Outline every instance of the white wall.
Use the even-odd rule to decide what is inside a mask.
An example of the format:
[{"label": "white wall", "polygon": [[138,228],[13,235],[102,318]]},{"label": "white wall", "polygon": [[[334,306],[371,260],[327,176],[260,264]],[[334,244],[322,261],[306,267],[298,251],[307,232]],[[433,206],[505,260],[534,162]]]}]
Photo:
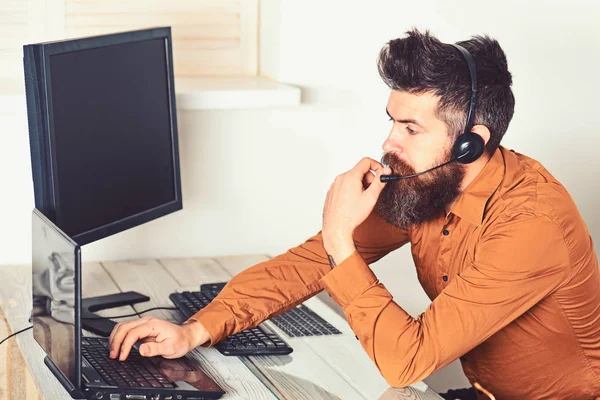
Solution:
[{"label": "white wall", "polygon": [[[514,83],[516,111],[503,144],[540,160],[571,192],[596,242],[600,236],[600,216],[594,208],[600,196],[600,172],[596,155],[600,144],[597,94],[600,84],[596,70],[600,60],[600,34],[596,27],[600,6],[591,1],[545,1],[527,2],[435,1],[429,2],[385,1],[358,2],[305,0],[293,1],[263,0],[262,68],[264,73],[302,87],[304,104],[298,108],[207,112],[179,112],[179,123],[184,210],[84,247],[85,260],[96,260],[169,256],[207,256],[248,253],[278,254],[318,231],[325,194],[334,176],[352,167],[361,156],[381,157],[380,146],[391,127],[384,112],[388,91],[377,75],[376,56],[387,40],[401,36],[411,27],[428,28],[443,41],[451,42],[486,33],[498,39],[506,52]],[[0,181],[2,185],[0,215],[0,264],[27,263],[30,257],[30,215],[33,199],[24,104],[10,115],[0,114]],[[401,305],[414,315],[422,312],[429,302],[418,284],[408,248],[402,249],[376,264],[373,268]],[[438,390],[466,384],[455,363],[427,381]]]}]

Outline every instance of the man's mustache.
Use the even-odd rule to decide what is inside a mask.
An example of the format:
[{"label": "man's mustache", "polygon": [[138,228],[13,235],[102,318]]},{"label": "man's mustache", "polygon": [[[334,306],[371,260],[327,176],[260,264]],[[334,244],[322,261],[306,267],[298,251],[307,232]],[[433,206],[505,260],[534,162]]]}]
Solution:
[{"label": "man's mustache", "polygon": [[409,165],[398,157],[396,154],[388,152],[383,155],[381,159],[382,165],[389,167],[393,170],[394,173],[401,173],[406,174],[414,172],[414,169]]},{"label": "man's mustache", "polygon": [[381,159],[381,164],[392,169],[392,174],[403,175],[411,175],[415,173],[415,169],[408,164],[404,161],[399,158],[396,154],[388,152],[383,155]]}]

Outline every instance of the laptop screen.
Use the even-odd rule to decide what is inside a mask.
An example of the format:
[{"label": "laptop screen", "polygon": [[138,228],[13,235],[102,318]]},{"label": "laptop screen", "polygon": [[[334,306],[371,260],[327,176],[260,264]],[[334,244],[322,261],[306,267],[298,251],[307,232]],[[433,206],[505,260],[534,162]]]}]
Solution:
[{"label": "laptop screen", "polygon": [[[80,246],[42,214],[38,209],[34,208],[32,215],[32,289],[33,305],[31,319],[33,326],[33,336],[53,363],[75,388],[82,389],[81,341],[82,337],[80,308],[81,304],[81,251]],[[154,357],[149,360],[162,375],[176,384],[173,393],[183,390],[193,393],[204,393],[216,398],[225,392],[203,370],[199,362],[191,358],[169,359]]]},{"label": "laptop screen", "polygon": [[76,348],[76,343],[81,343],[75,335],[80,335],[79,313],[77,292],[80,285],[76,285],[79,273],[80,253],[79,246],[35,208],[32,213],[32,289],[33,305],[32,312],[33,336],[53,362],[70,382],[79,388],[81,383],[80,360],[80,349]]}]

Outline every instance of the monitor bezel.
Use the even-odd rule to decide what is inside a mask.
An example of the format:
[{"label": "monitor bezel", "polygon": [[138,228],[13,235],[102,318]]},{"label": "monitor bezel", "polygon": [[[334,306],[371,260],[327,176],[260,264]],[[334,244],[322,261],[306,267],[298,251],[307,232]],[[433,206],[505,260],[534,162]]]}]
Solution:
[{"label": "monitor bezel", "polygon": [[45,155],[40,152],[41,163],[44,156],[48,158],[45,166],[49,169],[45,177],[48,181],[44,188],[49,192],[43,196],[46,204],[40,204],[42,210],[56,225],[61,226],[60,198],[58,191],[58,180],[56,163],[55,138],[53,124],[52,84],[50,74],[50,57],[54,55],[115,45],[131,43],[155,39],[163,39],[165,43],[169,108],[171,131],[171,144],[173,164],[175,200],[113,222],[99,226],[90,230],[73,234],[72,238],[81,245],[87,244],[115,234],[171,213],[178,210],[182,209],[182,201],[179,152],[173,64],[171,27],[161,27],[67,40],[42,43],[38,44],[40,53],[39,84],[40,95],[43,99],[44,115],[43,121],[44,127]]}]

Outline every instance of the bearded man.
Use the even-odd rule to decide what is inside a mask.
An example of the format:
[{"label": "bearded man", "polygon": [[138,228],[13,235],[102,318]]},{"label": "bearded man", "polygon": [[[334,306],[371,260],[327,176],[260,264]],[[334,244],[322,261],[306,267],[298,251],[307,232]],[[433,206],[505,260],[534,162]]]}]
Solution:
[{"label": "bearded man", "polygon": [[[255,326],[274,315],[284,312],[324,289],[341,306],[359,342],[390,385],[404,387],[421,380],[458,358],[466,375],[474,388],[446,393],[445,398],[483,398],[490,393],[498,399],[592,399],[600,395],[600,275],[591,237],[569,193],[539,162],[499,145],[514,114],[512,81],[504,52],[496,40],[480,35],[454,45],[444,44],[427,32],[411,31],[403,38],[392,40],[381,50],[378,66],[381,77],[391,90],[386,107],[392,128],[382,147],[385,152],[381,163],[367,157],[335,179],[326,197],[321,231],[297,247],[237,274],[214,301],[180,326],[154,318],[118,324],[111,336],[111,357],[126,358],[134,341],[161,333],[161,342],[148,341],[139,347],[143,355],[181,356],[197,346],[210,347],[230,335]],[[368,266],[409,242],[420,283],[432,302],[416,319],[404,311]]]}]

